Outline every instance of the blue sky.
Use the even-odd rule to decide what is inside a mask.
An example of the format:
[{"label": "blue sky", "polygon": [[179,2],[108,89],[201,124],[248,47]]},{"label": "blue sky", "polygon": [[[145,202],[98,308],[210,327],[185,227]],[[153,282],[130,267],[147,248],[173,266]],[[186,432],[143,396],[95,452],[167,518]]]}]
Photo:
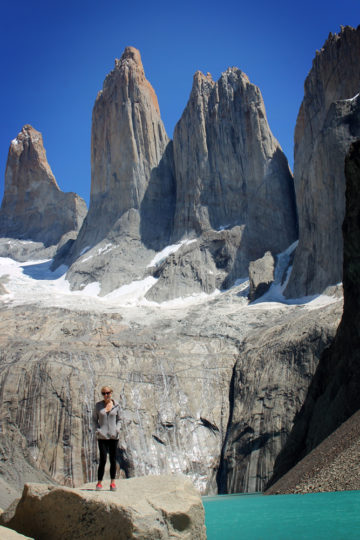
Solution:
[{"label": "blue sky", "polygon": [[305,0],[296,3],[288,1],[197,0],[177,2],[165,1],[66,0],[58,1],[18,0],[14,2],[0,2],[0,67],[2,76],[0,108],[0,195],[2,199],[7,154],[10,142],[18,133],[24,124],[29,123],[42,132],[49,163],[62,190],[78,192],[88,203],[90,190],[90,144],[92,107],[106,75],[114,67],[114,58],[119,58],[127,44],[140,48],[146,75],[157,93],[163,122],[170,137],[188,99],[195,70],[210,72],[216,80],[228,66],[238,66],[262,92],[270,126],[292,165],[293,159],[293,134],[297,115],[303,95],[303,85],[316,50],[321,48],[329,33],[339,31],[341,25],[357,26],[360,22],[360,0]]}]

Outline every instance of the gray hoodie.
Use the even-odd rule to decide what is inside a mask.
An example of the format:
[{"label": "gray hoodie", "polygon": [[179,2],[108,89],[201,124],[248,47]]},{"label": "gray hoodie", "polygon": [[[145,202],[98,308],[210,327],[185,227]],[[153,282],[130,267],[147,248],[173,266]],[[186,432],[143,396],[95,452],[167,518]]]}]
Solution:
[{"label": "gray hoodie", "polygon": [[113,403],[112,409],[108,412],[106,412],[105,407],[105,401],[100,401],[96,403],[94,413],[94,420],[96,427],[96,438],[109,440],[110,439],[119,439],[120,429],[121,425],[120,412],[120,407],[119,403],[112,399]]}]

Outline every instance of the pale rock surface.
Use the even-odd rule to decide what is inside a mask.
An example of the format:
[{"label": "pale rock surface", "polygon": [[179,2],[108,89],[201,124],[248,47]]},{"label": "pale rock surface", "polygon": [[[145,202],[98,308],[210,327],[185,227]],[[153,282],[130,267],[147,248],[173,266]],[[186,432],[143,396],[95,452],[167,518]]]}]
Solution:
[{"label": "pale rock surface", "polygon": [[145,539],[165,539],[206,540],[205,516],[201,498],[189,479],[182,476],[149,476],[140,478],[118,481],[118,492],[95,492],[95,484],[88,484],[79,489],[73,489],[36,484],[25,484],[23,495],[16,508],[13,516],[13,511],[5,512],[0,518],[2,522],[16,530],[32,536],[39,540],[87,539],[94,540],[104,537],[110,540]]},{"label": "pale rock surface", "polygon": [[241,242],[244,232],[244,227],[236,226],[229,230],[211,231],[204,232],[198,239],[187,240],[175,253],[168,257],[153,270],[152,274],[157,280],[146,295],[147,299],[159,302],[173,299],[179,297],[183,297],[202,292],[208,294],[227,288],[233,284],[239,276],[244,275],[243,268],[247,261],[246,257],[241,250]]},{"label": "pale rock surface", "polygon": [[[186,241],[186,245],[162,263],[153,274],[158,280],[146,297],[150,299],[168,300],[179,296],[187,296],[200,291],[207,293],[229,288],[239,279],[247,275],[249,261],[261,257],[268,249],[278,254],[297,238],[297,221],[293,181],[286,159],[268,126],[263,100],[259,89],[250,83],[246,75],[236,68],[229,68],[220,78],[218,82],[214,82],[209,74],[196,73],[188,103],[175,129],[173,145],[174,149],[174,167],[176,183],[176,201],[172,242]],[[196,240],[192,245],[188,240]]]},{"label": "pale rock surface", "polygon": [[25,539],[32,540],[30,537],[22,535],[23,534],[18,533],[15,531],[6,527],[4,527],[0,525],[0,536],[1,540],[18,540]]},{"label": "pale rock surface", "polygon": [[[146,79],[139,51],[132,47],[126,47],[121,59],[115,61],[115,67],[107,76],[95,102],[92,119],[91,164],[91,190],[89,211],[76,241],[65,258],[65,262],[75,262],[67,275],[75,290],[95,280],[101,282],[103,294],[131,281],[143,277],[144,267],[153,257],[154,249],[161,248],[169,242],[172,224],[174,182],[172,170],[172,148],[161,120],[157,97],[151,85]],[[86,256],[94,255],[92,261],[84,267],[84,259],[76,260],[89,248],[95,249]],[[95,252],[111,243],[116,251],[103,253],[100,257],[94,257]],[[64,262],[64,256],[58,262]]]},{"label": "pale rock surface", "polygon": [[305,84],[303,101],[298,116],[295,131],[294,176],[299,219],[299,243],[295,256],[293,269],[286,293],[287,297],[299,297],[321,292],[328,286],[342,281],[343,246],[341,228],[345,213],[345,192],[344,159],[350,145],[360,134],[360,101],[358,96],[360,89],[360,72],[359,68],[360,48],[360,28],[344,27],[339,34],[330,34],[321,51],[317,53]]},{"label": "pale rock surface", "polygon": [[64,234],[79,230],[87,210],[85,202],[76,193],[65,193],[60,190],[46,158],[46,153],[43,145],[42,134],[29,125],[25,125],[20,133],[11,143],[9,151],[5,175],[5,190],[0,212],[0,236],[41,242],[46,247],[58,244]]},{"label": "pale rock surface", "polygon": [[[92,133],[92,181],[90,209],[78,238],[67,254],[63,252],[57,257],[53,267],[60,263],[72,264],[67,275],[73,289],[80,290],[93,281],[100,284],[101,294],[105,295],[118,287],[151,275],[158,279],[148,296],[150,300],[163,301],[200,292],[208,293],[227,288],[246,275],[249,261],[262,256],[267,249],[278,254],[297,238],[297,221],[293,181],[286,159],[278,143],[270,132],[260,92],[238,68],[229,68],[216,83],[199,72],[195,75],[190,99],[175,130],[173,142],[168,140],[162,123],[155,93],[145,77],[139,52],[129,46],[107,77],[94,105]],[[156,267],[149,269],[149,264],[156,253],[170,244],[199,240],[191,248],[187,245]]]},{"label": "pale rock surface", "polygon": [[341,303],[308,312],[299,306],[295,313],[290,311],[279,321],[273,320],[273,325],[255,324],[241,345],[236,363],[230,391],[231,405],[227,435],[224,444],[218,482],[219,492],[227,493],[262,491],[272,474],[275,459],[285,443],[293,425],[294,418],[301,407],[323,350],[332,342],[341,316]]},{"label": "pale rock surface", "polygon": [[[53,289],[48,297],[45,289],[35,297],[28,293],[31,284],[21,286],[17,294],[10,279],[6,286],[12,296],[3,297],[0,321],[0,387],[6,389],[0,400],[0,413],[4,438],[14,446],[18,445],[13,429],[20,433],[36,466],[62,485],[77,486],[96,478],[97,447],[92,422],[92,411],[102,385],[112,384],[115,398],[120,402],[122,425],[118,456],[121,473],[131,476],[180,472],[190,477],[202,494],[213,494],[228,481],[229,491],[260,489],[271,474],[276,453],[283,443],[304,395],[322,348],[327,345],[340,317],[341,300],[333,299],[329,307],[288,306],[277,303],[247,305],[246,282],[223,293],[188,304],[179,301],[158,307],[154,304],[124,307],[95,298],[59,296]],[[251,474],[243,474],[235,456],[236,481],[224,467],[224,443],[228,454],[236,444],[236,436],[231,446],[227,432],[232,423],[232,411],[239,411],[238,421],[251,426],[253,435],[245,459],[251,462]],[[238,362],[239,378],[246,376],[247,383],[235,393],[233,389],[233,369]],[[259,460],[258,440],[269,440],[270,452],[267,447]],[[3,478],[12,482],[12,466],[10,462],[3,470]],[[13,397],[9,404],[7,394]]]},{"label": "pale rock surface", "polygon": [[255,261],[251,261],[249,265],[249,279],[250,285],[249,296],[249,300],[253,301],[262,296],[270,287],[274,280],[275,260],[270,251],[267,251],[262,258]]},{"label": "pale rock surface", "polygon": [[[267,249],[276,253],[282,251],[297,238],[297,225],[293,181],[286,158],[268,126],[263,100],[259,89],[249,81],[248,77],[237,68],[228,68],[215,83],[210,74],[206,76],[199,72],[195,74],[191,94],[187,105],[174,131],[174,157],[177,185],[174,239],[196,235],[209,230],[230,229],[235,226],[245,226],[246,230],[240,248],[248,262],[262,256]],[[247,273],[247,263],[242,274]]]}]

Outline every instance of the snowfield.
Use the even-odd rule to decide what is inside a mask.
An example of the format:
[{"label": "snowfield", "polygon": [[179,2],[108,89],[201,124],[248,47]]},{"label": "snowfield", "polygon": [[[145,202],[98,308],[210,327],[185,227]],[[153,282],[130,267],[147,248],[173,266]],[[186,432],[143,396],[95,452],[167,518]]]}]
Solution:
[{"label": "snowfield", "polygon": [[[0,284],[2,288],[2,294],[0,300],[3,304],[19,305],[28,304],[62,307],[75,310],[116,311],[120,308],[129,307],[145,307],[158,309],[178,309],[208,302],[226,295],[227,303],[231,301],[238,304],[240,309],[255,310],[266,310],[289,306],[302,306],[308,309],[315,309],[339,300],[335,296],[320,295],[295,299],[286,299],[283,294],[292,268],[288,269],[285,281],[283,277],[291,255],[296,246],[295,242],[285,251],[278,256],[274,282],[270,288],[262,297],[251,304],[247,300],[249,282],[247,278],[239,278],[231,289],[224,291],[217,290],[210,294],[201,293],[160,303],[146,300],[145,295],[156,282],[156,278],[149,276],[142,280],[134,281],[119,288],[104,296],[100,296],[101,292],[101,284],[96,282],[87,285],[82,290],[72,291],[66,278],[67,266],[62,266],[52,273],[50,269],[52,260],[18,262],[8,258],[0,257]],[[154,257],[149,266],[155,266],[182,246],[186,242],[182,242],[165,248]],[[112,245],[107,245],[105,249],[109,250]]]}]

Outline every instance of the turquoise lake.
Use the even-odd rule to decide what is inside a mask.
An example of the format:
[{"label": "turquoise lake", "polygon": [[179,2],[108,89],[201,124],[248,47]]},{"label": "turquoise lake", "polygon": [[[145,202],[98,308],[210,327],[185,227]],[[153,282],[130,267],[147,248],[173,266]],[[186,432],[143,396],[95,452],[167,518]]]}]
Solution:
[{"label": "turquoise lake", "polygon": [[360,491],[345,491],[343,492],[317,493],[302,495],[283,495],[265,496],[261,494],[249,494],[227,495],[212,497],[204,497],[205,517],[208,540],[303,540],[307,539],[322,540],[360,540]]}]

